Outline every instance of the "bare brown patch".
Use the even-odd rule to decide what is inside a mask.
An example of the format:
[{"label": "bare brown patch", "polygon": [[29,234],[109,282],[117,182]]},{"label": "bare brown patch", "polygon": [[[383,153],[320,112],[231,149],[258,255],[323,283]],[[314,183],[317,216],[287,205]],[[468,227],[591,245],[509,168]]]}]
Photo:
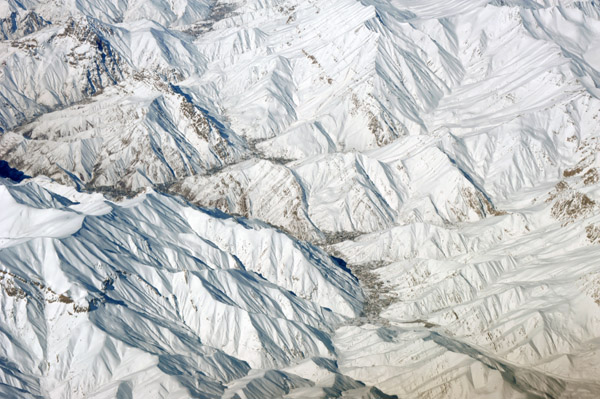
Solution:
[{"label": "bare brown patch", "polygon": [[596,204],[596,203],[585,194],[579,192],[575,192],[565,198],[557,200],[552,207],[551,212],[552,216],[566,224],[570,223],[589,214]]},{"label": "bare brown patch", "polygon": [[348,265],[354,275],[358,278],[365,293],[365,299],[362,317],[368,322],[378,320],[385,323],[385,320],[380,319],[379,314],[386,308],[399,300],[397,295],[394,291],[395,287],[383,282],[375,270],[385,265],[381,263],[376,262],[374,263],[355,265]]},{"label": "bare brown patch", "polygon": [[69,304],[73,303],[73,301],[69,296],[62,294],[60,294],[58,300],[58,301],[62,303]]},{"label": "bare brown patch", "polygon": [[482,193],[468,188],[461,189],[462,196],[467,204],[480,218],[484,218],[489,215],[496,216],[503,215],[507,213],[500,210],[497,210],[494,206]]},{"label": "bare brown patch", "polygon": [[591,168],[583,175],[584,181],[583,179],[584,184],[588,186],[597,183],[600,179],[600,177],[596,168]]},{"label": "bare brown patch", "polygon": [[553,190],[549,193],[548,197],[545,202],[549,202],[557,198],[559,194],[563,193],[564,192],[570,188],[568,184],[564,181],[559,181],[555,186]]},{"label": "bare brown patch", "polygon": [[585,231],[586,229],[586,236],[589,241],[593,244],[600,244],[600,226],[594,225],[595,224],[591,224],[587,226],[586,225]]},{"label": "bare brown patch", "polygon": [[577,167],[570,169],[565,170],[563,173],[563,177],[567,178],[578,174],[582,172],[584,167],[578,166]]}]

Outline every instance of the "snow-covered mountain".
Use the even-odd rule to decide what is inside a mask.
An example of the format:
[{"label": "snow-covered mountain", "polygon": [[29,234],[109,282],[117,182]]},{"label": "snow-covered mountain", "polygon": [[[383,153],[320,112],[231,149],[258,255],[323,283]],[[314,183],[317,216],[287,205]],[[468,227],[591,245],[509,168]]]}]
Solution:
[{"label": "snow-covered mountain", "polygon": [[593,398],[600,396],[600,17],[600,2],[561,0],[422,0],[236,0],[126,1],[0,0],[0,158],[32,179],[0,182],[0,391],[6,397],[224,397],[229,398],[308,397]]}]

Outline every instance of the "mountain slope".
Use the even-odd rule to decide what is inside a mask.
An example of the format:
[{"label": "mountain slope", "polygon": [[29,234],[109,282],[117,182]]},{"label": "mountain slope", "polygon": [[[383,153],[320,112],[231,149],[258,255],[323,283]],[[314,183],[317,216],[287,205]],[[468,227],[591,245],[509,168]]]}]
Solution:
[{"label": "mountain slope", "polygon": [[[33,182],[16,185],[4,181],[2,187],[2,207],[9,211],[2,216],[2,259],[3,359],[11,359],[10,369],[23,370],[23,375],[11,377],[10,385],[35,395],[78,397],[80,391],[100,397],[118,389],[128,389],[137,395],[162,387],[170,396],[187,391],[198,396],[221,396],[225,383],[246,375],[251,368],[267,368],[285,365],[291,360],[314,356],[331,356],[335,353],[330,339],[335,324],[360,312],[361,306],[358,283],[317,248],[292,241],[289,237],[255,222],[235,220],[218,213],[210,213],[189,207],[180,201],[150,192],[122,204],[108,202],[98,195],[83,195],[50,183],[47,190]],[[75,202],[48,190],[53,188],[74,196]],[[112,382],[121,379],[129,381],[124,388]],[[61,338],[66,330],[71,338],[65,341]]]}]

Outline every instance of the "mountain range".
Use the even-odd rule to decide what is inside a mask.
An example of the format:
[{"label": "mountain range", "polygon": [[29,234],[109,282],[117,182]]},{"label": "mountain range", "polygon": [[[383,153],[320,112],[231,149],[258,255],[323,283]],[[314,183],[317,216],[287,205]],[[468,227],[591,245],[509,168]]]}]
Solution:
[{"label": "mountain range", "polygon": [[600,89],[600,3],[594,0],[306,0],[0,0],[0,377],[0,396],[26,398],[501,398],[597,398],[600,394]]}]

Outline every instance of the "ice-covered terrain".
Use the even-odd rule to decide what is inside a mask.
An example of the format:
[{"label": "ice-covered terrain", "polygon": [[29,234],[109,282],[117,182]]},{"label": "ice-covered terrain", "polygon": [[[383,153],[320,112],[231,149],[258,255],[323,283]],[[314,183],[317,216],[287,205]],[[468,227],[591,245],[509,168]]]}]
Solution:
[{"label": "ice-covered terrain", "polygon": [[0,390],[6,396],[95,397],[121,397],[146,395],[212,397],[245,392],[246,397],[286,393],[297,388],[315,387],[365,392],[375,391],[348,377],[313,381],[285,369],[256,374],[253,370],[281,369],[297,361],[316,374],[337,375],[332,338],[336,325],[358,315],[363,306],[358,282],[328,255],[312,245],[300,243],[258,221],[238,220],[219,212],[200,210],[173,198],[148,191],[131,200],[115,204],[96,194],[82,194],[47,181],[16,184],[4,180],[0,190],[0,200],[3,211],[1,222],[0,280],[2,303],[2,384]]},{"label": "ice-covered terrain", "polygon": [[7,397],[224,397],[229,398],[308,397],[593,398],[600,396],[600,125],[600,3],[593,0],[387,0],[216,0],[133,1],[0,0],[0,158],[16,169],[9,176],[35,176],[20,183],[0,181],[0,392]]}]

